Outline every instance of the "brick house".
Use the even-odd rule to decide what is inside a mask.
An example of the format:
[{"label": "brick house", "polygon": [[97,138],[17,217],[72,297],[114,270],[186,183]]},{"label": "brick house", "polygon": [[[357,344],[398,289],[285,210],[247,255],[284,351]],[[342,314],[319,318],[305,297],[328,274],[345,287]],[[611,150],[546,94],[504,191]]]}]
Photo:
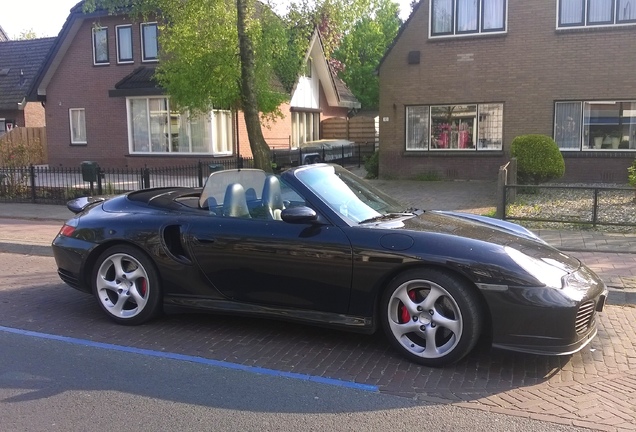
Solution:
[{"label": "brick house", "polygon": [[552,136],[561,149],[566,165],[565,182],[627,182],[627,169],[636,154],[636,0],[475,0],[421,0],[402,28],[380,65],[380,176],[406,178],[433,172],[445,179],[496,179],[498,168],[510,159],[510,143],[518,135],[536,133]]},{"label": "brick house", "polygon": [[15,127],[45,127],[45,114],[43,105],[38,102],[27,102],[26,98],[29,93],[29,89],[54,42],[54,38],[46,38],[27,40],[9,40],[0,27],[0,136]]},{"label": "brick house", "polygon": [[[192,116],[171,110],[169,97],[153,78],[159,55],[157,22],[135,22],[125,15],[112,16],[100,11],[84,15],[81,2],[73,7],[31,91],[31,99],[45,101],[46,109],[49,164],[53,166],[76,166],[86,160],[97,161],[102,167],[134,167],[176,165],[191,163],[200,159],[220,159],[251,155],[242,112],[214,109],[204,115]],[[332,117],[346,117],[350,110],[359,108],[360,104],[342,82],[334,76],[325,59],[320,38],[316,33],[307,54],[307,70],[299,79],[287,104],[280,108],[285,117],[264,125],[263,131],[266,141],[273,146],[293,147],[303,142],[320,138],[320,120]]]}]

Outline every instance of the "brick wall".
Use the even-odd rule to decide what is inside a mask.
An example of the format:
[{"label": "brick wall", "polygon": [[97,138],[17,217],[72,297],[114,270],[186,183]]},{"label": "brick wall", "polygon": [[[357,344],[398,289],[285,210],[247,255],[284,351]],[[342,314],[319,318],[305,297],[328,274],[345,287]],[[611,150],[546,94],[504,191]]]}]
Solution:
[{"label": "brick wall", "polygon": [[[139,23],[132,23],[134,64],[117,65],[115,25],[131,24],[129,18],[108,16],[99,18],[99,25],[108,28],[109,52],[110,65],[94,66],[92,54],[92,31],[93,21],[87,20],[80,25],[47,88],[46,117],[50,164],[54,166],[76,166],[85,160],[93,160],[105,167],[133,167],[172,165],[196,162],[202,155],[161,155],[153,156],[129,154],[125,97],[109,97],[108,91],[114,89],[115,84],[139,67],[145,65],[141,60],[141,47]],[[266,142],[273,146],[289,146],[291,131],[290,104],[282,104],[281,109],[282,116],[263,121],[263,132]],[[69,108],[85,108],[87,145],[72,145],[70,141]],[[243,114],[237,113],[238,130],[237,139],[239,154],[245,157],[252,157]],[[320,91],[323,112],[320,117],[346,116],[347,108],[328,108],[322,87]]]},{"label": "brick wall", "polygon": [[[636,26],[615,28],[556,31],[556,2],[540,0],[509,0],[508,5],[508,34],[456,38],[428,39],[429,2],[423,1],[380,68],[380,175],[387,177],[411,177],[431,170],[448,178],[496,180],[498,167],[508,161],[511,140],[518,135],[533,133],[553,135],[554,102],[560,100],[607,100],[636,99],[636,43]],[[495,102],[504,104],[503,151],[462,153],[442,152],[405,152],[405,107],[409,105],[468,104]],[[634,153],[578,152],[577,156],[566,153],[566,181],[603,181],[611,176],[616,181],[626,181],[626,169],[634,158]],[[417,65],[407,64],[409,51],[421,51],[421,62]],[[461,61],[468,56],[473,61]]]}]

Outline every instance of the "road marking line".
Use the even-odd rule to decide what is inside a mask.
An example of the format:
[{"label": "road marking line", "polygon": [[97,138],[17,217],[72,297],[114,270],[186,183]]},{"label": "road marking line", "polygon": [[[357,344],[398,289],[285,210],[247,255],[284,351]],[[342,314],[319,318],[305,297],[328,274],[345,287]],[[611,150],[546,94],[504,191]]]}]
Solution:
[{"label": "road marking line", "polygon": [[0,331],[8,333],[64,342],[82,346],[98,348],[122,352],[137,354],[160,358],[189,362],[265,375],[313,382],[342,387],[373,392],[379,392],[378,386],[364,384],[336,379],[291,372],[280,371],[272,369],[257,367],[187,355],[124,346],[99,342],[57,335],[43,333],[8,327],[0,326]]}]

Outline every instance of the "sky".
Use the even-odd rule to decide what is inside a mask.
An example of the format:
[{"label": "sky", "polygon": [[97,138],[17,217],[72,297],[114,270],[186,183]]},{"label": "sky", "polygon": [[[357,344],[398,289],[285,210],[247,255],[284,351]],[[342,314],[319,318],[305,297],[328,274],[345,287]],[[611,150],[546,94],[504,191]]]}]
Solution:
[{"label": "sky", "polygon": [[[80,0],[20,0],[10,7],[2,8],[0,14],[0,25],[11,39],[17,38],[21,33],[32,29],[38,37],[42,37],[57,36],[69,14],[70,9]],[[393,0],[400,5],[401,15],[403,19],[407,18],[410,11],[410,4],[411,0]],[[279,3],[285,3],[284,0]]]}]

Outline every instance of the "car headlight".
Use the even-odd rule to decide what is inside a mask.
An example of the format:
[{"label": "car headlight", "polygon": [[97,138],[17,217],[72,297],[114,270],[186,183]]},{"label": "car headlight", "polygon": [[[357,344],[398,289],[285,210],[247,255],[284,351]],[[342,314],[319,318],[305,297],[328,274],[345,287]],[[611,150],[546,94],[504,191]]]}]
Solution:
[{"label": "car headlight", "polygon": [[546,286],[560,289],[564,287],[564,277],[568,275],[568,272],[564,269],[537,258],[529,256],[518,250],[511,247],[505,246],[504,249],[510,258],[527,272]]}]

